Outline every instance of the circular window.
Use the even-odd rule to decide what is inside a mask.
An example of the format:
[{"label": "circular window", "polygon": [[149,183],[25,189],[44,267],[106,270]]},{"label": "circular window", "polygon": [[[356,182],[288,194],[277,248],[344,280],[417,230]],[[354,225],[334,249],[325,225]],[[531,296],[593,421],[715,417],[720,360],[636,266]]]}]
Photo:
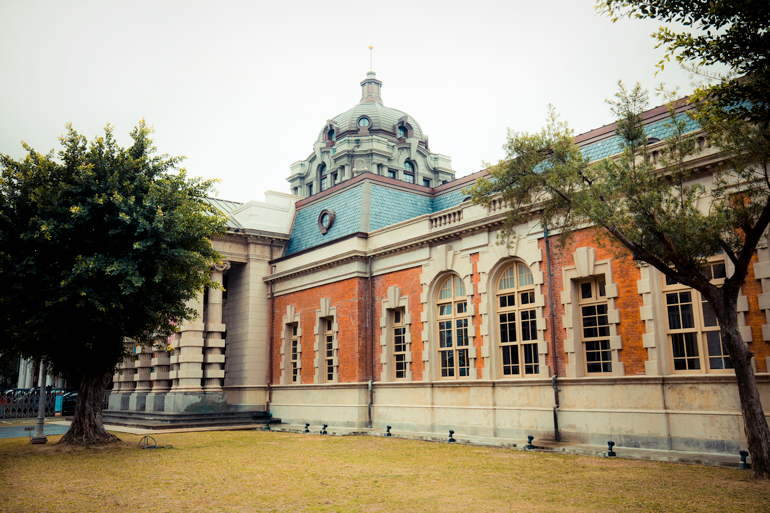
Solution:
[{"label": "circular window", "polygon": [[319,229],[322,234],[326,234],[331,228],[334,222],[335,218],[335,213],[336,212],[324,209],[319,215],[318,222]]},{"label": "circular window", "polygon": [[364,118],[359,119],[358,123],[360,127],[362,127],[364,128],[369,126],[370,125],[370,121],[369,119],[364,117]]}]

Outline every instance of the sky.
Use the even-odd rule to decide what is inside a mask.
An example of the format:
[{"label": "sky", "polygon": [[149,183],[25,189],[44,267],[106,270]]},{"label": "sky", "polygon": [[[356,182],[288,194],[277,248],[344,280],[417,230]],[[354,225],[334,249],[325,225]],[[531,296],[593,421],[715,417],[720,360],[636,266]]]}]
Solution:
[{"label": "sky", "polygon": [[119,144],[130,146],[130,130],[142,119],[155,128],[154,141],[160,153],[184,157],[188,175],[219,179],[217,197],[236,201],[263,200],[266,189],[289,193],[288,178],[291,163],[307,158],[325,121],[353,107],[361,99],[360,84],[369,69],[369,45],[373,45],[373,68],[382,83],[383,104],[409,113],[430,137],[431,151],[451,156],[457,178],[480,170],[483,161],[496,162],[503,157],[507,130],[536,131],[543,127],[550,102],[578,134],[615,121],[605,100],[616,92],[618,79],[650,89],[650,107],[663,103],[652,91],[661,81],[687,95],[691,90],[687,76],[674,62],[655,77],[656,64],[665,54],[650,36],[660,24],[650,20],[622,20],[615,23],[595,13],[592,0],[486,1],[270,1],[35,1],[0,0],[0,153],[23,158],[22,140],[41,153],[60,149],[58,140],[68,122],[89,139],[102,134],[106,123],[113,125]]}]

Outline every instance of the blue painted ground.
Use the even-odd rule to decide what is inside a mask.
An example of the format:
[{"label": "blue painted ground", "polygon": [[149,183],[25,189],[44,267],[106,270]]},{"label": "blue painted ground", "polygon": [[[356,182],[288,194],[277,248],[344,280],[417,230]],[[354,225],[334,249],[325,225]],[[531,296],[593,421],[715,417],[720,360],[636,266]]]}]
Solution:
[{"label": "blue painted ground", "polygon": [[[0,439],[9,438],[13,438],[28,437],[30,432],[24,430],[24,428],[30,426],[15,426],[13,427],[4,427],[0,428]],[[44,431],[46,436],[65,434],[70,427],[66,426],[45,424]],[[34,435],[36,431],[31,431],[32,435]]]}]

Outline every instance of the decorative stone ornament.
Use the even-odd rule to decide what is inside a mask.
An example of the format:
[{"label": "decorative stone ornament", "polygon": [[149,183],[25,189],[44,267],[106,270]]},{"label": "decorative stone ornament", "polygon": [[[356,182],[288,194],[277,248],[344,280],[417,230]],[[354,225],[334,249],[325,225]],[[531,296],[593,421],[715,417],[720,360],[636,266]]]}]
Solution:
[{"label": "decorative stone ornament", "polygon": [[321,234],[326,234],[330,230],[333,225],[336,216],[335,212],[325,209],[320,212],[318,219],[318,224]]}]

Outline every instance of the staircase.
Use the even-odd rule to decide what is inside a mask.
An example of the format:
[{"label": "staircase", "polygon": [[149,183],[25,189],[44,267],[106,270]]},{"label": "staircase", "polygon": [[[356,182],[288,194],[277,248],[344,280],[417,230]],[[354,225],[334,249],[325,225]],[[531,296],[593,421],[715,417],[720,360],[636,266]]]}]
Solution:
[{"label": "staircase", "polygon": [[271,425],[280,424],[280,419],[273,418],[271,414],[260,411],[230,411],[211,413],[165,413],[143,412],[116,410],[103,410],[103,424],[154,430],[177,429],[208,427],[226,428],[236,426],[252,425],[256,426],[263,425],[269,420]]}]

